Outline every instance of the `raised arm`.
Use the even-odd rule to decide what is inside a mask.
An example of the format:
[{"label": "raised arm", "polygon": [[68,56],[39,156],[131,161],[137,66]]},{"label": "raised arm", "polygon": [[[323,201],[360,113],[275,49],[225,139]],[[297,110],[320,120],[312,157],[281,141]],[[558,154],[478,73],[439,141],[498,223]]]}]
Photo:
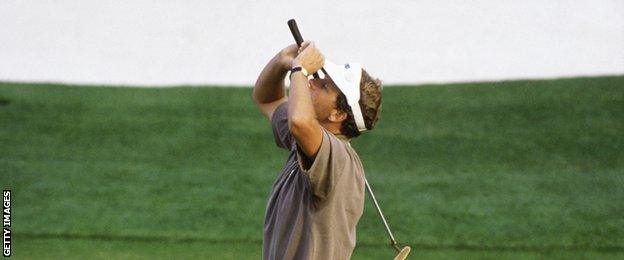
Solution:
[{"label": "raised arm", "polygon": [[294,44],[283,49],[271,59],[261,72],[255,84],[252,97],[257,106],[265,117],[271,120],[272,114],[279,105],[287,101],[285,90],[284,80],[287,73],[291,67],[292,61],[297,54],[298,47]]},{"label": "raised arm", "polygon": [[[318,121],[311,98],[308,78],[301,72],[295,72],[291,77],[288,108],[288,124],[290,131],[295,138],[297,143],[309,158],[314,159],[318,151],[323,140],[321,126]],[[313,43],[307,41],[302,44],[301,51],[298,55],[292,62],[292,67],[301,67],[307,70],[311,74],[319,70],[324,65],[324,57]]]}]

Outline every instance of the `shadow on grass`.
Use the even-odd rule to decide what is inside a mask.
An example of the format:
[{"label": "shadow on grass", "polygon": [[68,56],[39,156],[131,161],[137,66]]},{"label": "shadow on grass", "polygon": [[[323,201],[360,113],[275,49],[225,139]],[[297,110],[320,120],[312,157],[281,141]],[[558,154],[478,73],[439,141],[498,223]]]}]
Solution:
[{"label": "shadow on grass", "polygon": [[6,106],[10,104],[10,100],[9,99],[1,98],[0,96],[0,106]]}]

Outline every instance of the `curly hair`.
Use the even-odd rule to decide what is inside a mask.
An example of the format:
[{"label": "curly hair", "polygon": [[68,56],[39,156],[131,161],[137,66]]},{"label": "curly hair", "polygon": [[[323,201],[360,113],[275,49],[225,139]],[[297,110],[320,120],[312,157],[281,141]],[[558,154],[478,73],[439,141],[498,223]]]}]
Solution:
[{"label": "curly hair", "polygon": [[[381,109],[382,88],[381,81],[378,79],[373,78],[362,68],[362,75],[360,85],[360,98],[359,103],[363,116],[366,128],[371,131],[378,122]],[[352,111],[347,101],[346,97],[342,92],[338,91],[338,96],[336,101],[336,105],[339,110],[347,113],[347,118],[341,123],[341,133],[350,138],[358,137],[361,134],[358,130]]]}]

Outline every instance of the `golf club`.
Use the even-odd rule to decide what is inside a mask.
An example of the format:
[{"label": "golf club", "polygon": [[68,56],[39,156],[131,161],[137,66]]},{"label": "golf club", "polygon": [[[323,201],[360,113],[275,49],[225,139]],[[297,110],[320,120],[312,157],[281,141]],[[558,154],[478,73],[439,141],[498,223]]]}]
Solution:
[{"label": "golf club", "polygon": [[[365,177],[365,185],[368,192],[374,203],[376,209],[383,222],[383,223],[390,238],[390,245],[396,250],[398,254],[393,258],[396,260],[401,260],[406,259],[412,249],[408,246],[401,248],[399,247],[394,237],[384,216],[380,208],[372,190],[368,182]],[[295,20],[291,18],[287,23],[294,38],[299,47],[303,41],[301,34]],[[314,78],[319,78],[318,74],[314,72]]]},{"label": "golf club", "polygon": [[368,182],[365,177],[365,185],[367,190],[369,194],[372,199],[378,214],[381,218],[388,234],[390,238],[390,245],[398,252],[397,256],[393,259],[397,260],[401,260],[406,259],[407,255],[410,253],[411,249],[408,245],[402,248],[399,247],[393,235],[385,218],[370,186]]}]

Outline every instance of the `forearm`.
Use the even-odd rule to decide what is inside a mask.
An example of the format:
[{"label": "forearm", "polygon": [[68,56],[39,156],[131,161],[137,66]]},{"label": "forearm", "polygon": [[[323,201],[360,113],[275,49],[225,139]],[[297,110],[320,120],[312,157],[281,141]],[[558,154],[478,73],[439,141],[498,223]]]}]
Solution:
[{"label": "forearm", "polygon": [[292,129],[293,124],[297,124],[302,125],[316,123],[316,113],[315,113],[311,98],[308,79],[301,73],[294,73],[291,78],[289,94],[288,113],[289,125]]},{"label": "forearm", "polygon": [[291,74],[289,95],[288,98],[288,127],[298,145],[309,158],[313,159],[316,155],[323,139],[322,128],[317,120],[314,106],[312,101],[311,94],[310,83],[304,74],[303,70],[313,73],[321,69],[325,59],[312,42],[303,42],[298,55],[291,62],[291,67],[301,67],[302,70]]},{"label": "forearm", "polygon": [[269,103],[277,100],[285,96],[284,79],[289,69],[283,63],[281,53],[276,54],[264,68],[257,79],[253,92],[253,98],[256,103]]}]

